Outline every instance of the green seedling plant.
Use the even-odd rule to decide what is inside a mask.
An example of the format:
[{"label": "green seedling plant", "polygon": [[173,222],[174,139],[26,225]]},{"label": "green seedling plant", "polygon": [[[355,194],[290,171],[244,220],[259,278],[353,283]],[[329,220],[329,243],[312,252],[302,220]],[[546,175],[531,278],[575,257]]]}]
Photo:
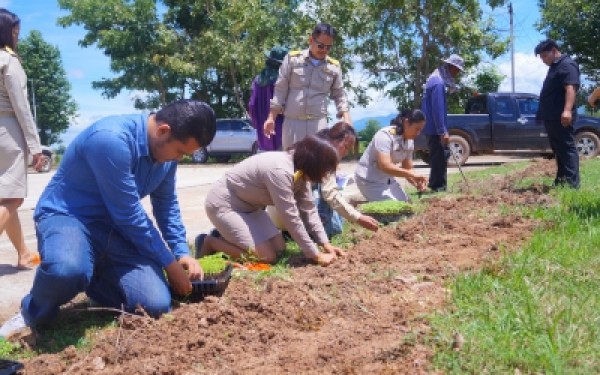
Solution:
[{"label": "green seedling plant", "polygon": [[359,209],[362,213],[369,214],[410,214],[414,213],[414,209],[412,205],[406,202],[393,200],[386,200],[384,201],[380,201],[370,202],[359,205]]},{"label": "green seedling plant", "polygon": [[202,268],[205,275],[217,274],[223,271],[230,262],[230,257],[222,252],[218,252],[198,259],[198,262]]}]

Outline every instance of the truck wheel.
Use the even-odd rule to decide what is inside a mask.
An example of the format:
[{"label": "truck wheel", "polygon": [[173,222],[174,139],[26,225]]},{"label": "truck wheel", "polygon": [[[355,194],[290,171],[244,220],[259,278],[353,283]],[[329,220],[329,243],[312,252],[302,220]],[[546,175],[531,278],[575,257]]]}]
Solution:
[{"label": "truck wheel", "polygon": [[[456,166],[457,164],[464,165],[469,157],[471,152],[469,143],[464,137],[457,135],[450,135],[449,146],[451,153],[448,163],[449,165]],[[454,156],[451,154],[454,153]]]},{"label": "truck wheel", "polygon": [[594,132],[584,131],[576,134],[575,141],[576,147],[580,158],[585,159],[589,159],[594,157],[598,155],[600,151],[600,138]]}]

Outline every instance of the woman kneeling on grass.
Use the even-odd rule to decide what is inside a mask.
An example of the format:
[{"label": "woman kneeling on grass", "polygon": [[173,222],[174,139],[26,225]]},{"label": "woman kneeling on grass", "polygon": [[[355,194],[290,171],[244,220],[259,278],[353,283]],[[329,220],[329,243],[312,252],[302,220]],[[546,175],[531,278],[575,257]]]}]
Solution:
[{"label": "woman kneeling on grass", "polygon": [[[342,250],[330,244],[314,204],[310,183],[320,183],[325,176],[335,171],[339,161],[337,150],[327,141],[311,135],[291,147],[289,151],[261,153],[250,157],[236,165],[214,184],[207,196],[205,207],[209,218],[219,234],[201,234],[195,238],[197,257],[201,257],[220,251],[235,259],[250,255],[257,257],[260,261],[274,263],[279,253],[285,249],[285,242],[283,236],[270,219],[264,208],[268,205],[274,205],[278,215],[290,235],[299,245],[306,257],[324,266],[331,264],[338,255],[343,255]],[[315,238],[323,253],[312,240],[311,236]]]},{"label": "woman kneeling on grass", "polygon": [[356,168],[355,175],[357,186],[364,197],[369,201],[396,200],[408,202],[409,198],[395,177],[403,177],[419,191],[425,191],[427,184],[427,178],[416,174],[413,168],[412,160],[414,148],[414,140],[423,128],[425,123],[425,117],[422,111],[416,109],[412,110],[404,110],[391,122],[390,126],[380,129],[375,135],[362,156]]}]

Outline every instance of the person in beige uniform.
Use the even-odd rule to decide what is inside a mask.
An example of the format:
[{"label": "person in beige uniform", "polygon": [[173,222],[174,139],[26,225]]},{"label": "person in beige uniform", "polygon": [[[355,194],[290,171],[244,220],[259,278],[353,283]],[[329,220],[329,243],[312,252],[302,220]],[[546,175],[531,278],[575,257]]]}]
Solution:
[{"label": "person in beige uniform", "polygon": [[332,97],[335,103],[337,111],[337,117],[347,123],[351,124],[346,94],[343,87],[342,72],[340,62],[328,56],[329,51],[332,47],[336,32],[330,24],[321,23],[316,26],[309,38],[309,48],[301,51],[291,51],[284,60],[279,70],[279,75],[275,85],[274,93],[270,103],[270,112],[264,123],[264,132],[266,137],[274,136],[275,120],[277,115],[283,113],[285,117],[282,130],[282,146],[284,150],[308,135],[314,135],[319,130],[327,127],[327,117],[328,97]]},{"label": "person in beige uniform", "polygon": [[[330,244],[317,213],[312,197],[310,182],[320,182],[325,175],[334,172],[339,162],[337,152],[328,141],[312,136],[308,136],[287,151],[261,153],[250,157],[236,165],[217,182],[213,186],[207,195],[205,207],[208,216],[216,229],[212,234],[201,234],[196,237],[196,256],[200,257],[221,251],[236,259],[243,255],[254,255],[261,261],[272,263],[276,261],[279,252],[285,249],[285,242],[283,236],[270,219],[265,210],[266,205],[274,205],[285,227],[306,257],[322,265],[327,265],[333,262],[338,255],[343,255],[342,250]],[[313,242],[312,236],[318,245]],[[319,251],[319,245],[323,251]]]},{"label": "person in beige uniform", "polygon": [[25,269],[39,264],[39,256],[37,252],[29,250],[25,242],[18,213],[18,209],[22,204],[27,194],[27,172],[29,153],[33,154],[33,164],[35,169],[39,171],[42,167],[42,151],[37,128],[31,113],[27,93],[27,77],[21,65],[19,57],[15,51],[17,46],[20,29],[20,19],[13,13],[0,7],[0,69],[2,76],[0,83],[0,234],[5,231],[18,253],[17,269]]},{"label": "person in beige uniform", "polygon": [[417,109],[412,110],[408,109],[403,111],[391,122],[390,126],[380,129],[375,135],[360,159],[355,171],[355,177],[357,186],[364,197],[369,201],[396,200],[409,202],[409,198],[395,177],[403,177],[419,191],[423,192],[427,186],[427,178],[417,174],[413,168],[414,139],[418,136],[425,124],[425,117],[422,111]]},{"label": "person in beige uniform", "polygon": [[[356,223],[369,230],[373,231],[377,231],[379,227],[379,222],[371,216],[364,215],[349,203],[344,197],[337,183],[335,173],[331,173],[324,178],[322,183],[313,185],[313,189],[315,200],[321,220],[329,238],[342,232],[343,221],[342,218],[352,223]],[[353,148],[356,142],[356,134],[352,126],[342,121],[341,121],[328,128],[318,131],[317,136],[327,140],[335,147],[340,158],[343,159]]]}]

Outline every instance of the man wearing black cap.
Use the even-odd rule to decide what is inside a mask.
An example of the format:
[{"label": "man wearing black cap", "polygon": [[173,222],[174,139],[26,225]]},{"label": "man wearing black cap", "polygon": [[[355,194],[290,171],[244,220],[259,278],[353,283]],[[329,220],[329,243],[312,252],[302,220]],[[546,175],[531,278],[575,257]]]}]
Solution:
[{"label": "man wearing black cap", "polygon": [[555,186],[563,186],[567,184],[571,187],[577,189],[580,184],[578,152],[575,143],[575,133],[573,125],[576,116],[575,97],[580,85],[580,74],[578,65],[569,56],[561,54],[555,41],[550,38],[539,43],[535,48],[534,52],[549,68],[540,93],[540,102],[536,118],[543,120],[551,147],[555,155],[557,166],[557,171],[554,183]]},{"label": "man wearing black cap", "polygon": [[456,91],[457,87],[455,81],[458,74],[464,70],[464,60],[456,54],[451,54],[429,77],[425,85],[424,95],[422,103],[422,110],[425,114],[426,122],[423,132],[427,138],[430,156],[430,176],[428,185],[432,192],[446,191],[447,187],[447,161],[450,155],[450,151],[448,147],[449,139],[449,134],[447,128],[447,109],[446,92],[452,93]]}]

